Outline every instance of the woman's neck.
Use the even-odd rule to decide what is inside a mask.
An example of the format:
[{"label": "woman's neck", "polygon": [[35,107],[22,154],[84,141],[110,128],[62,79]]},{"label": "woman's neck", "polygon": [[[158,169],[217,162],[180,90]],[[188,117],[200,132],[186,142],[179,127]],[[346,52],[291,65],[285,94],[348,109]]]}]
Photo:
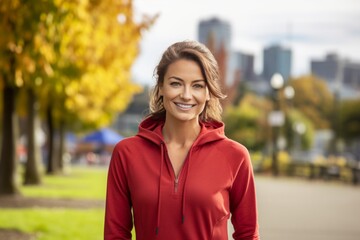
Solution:
[{"label": "woman's neck", "polygon": [[191,146],[198,136],[200,132],[201,128],[200,124],[197,120],[191,121],[172,121],[167,119],[162,130],[163,136],[166,144],[174,144],[182,146]]}]

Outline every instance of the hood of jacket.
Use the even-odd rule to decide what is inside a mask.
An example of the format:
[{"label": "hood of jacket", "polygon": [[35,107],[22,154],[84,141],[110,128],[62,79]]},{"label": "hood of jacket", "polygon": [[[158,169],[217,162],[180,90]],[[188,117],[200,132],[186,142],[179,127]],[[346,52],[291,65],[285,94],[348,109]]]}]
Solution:
[{"label": "hood of jacket", "polygon": [[[157,145],[161,145],[163,142],[162,129],[166,120],[161,118],[159,119],[155,119],[152,117],[147,117],[139,126],[139,130],[137,135],[154,143]],[[208,122],[200,122],[201,128],[200,134],[192,146],[198,146],[209,143],[215,141],[221,140],[225,138],[224,131],[224,125],[222,122],[214,121]]]}]

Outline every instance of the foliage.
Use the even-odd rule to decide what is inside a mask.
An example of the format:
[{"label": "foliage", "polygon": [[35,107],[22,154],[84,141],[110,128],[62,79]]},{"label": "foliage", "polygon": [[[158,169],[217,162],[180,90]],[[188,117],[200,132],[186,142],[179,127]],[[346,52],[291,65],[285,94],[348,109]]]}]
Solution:
[{"label": "foliage", "polygon": [[295,91],[295,95],[293,99],[293,106],[298,109],[309,119],[313,122],[315,129],[327,129],[331,128],[331,119],[333,112],[334,102],[334,98],[332,94],[329,90],[327,86],[325,81],[311,75],[307,76],[302,76],[298,78],[292,79],[289,81],[289,85],[293,87]]},{"label": "foliage", "polygon": [[225,130],[228,137],[245,145],[251,150],[255,150],[260,149],[264,147],[268,138],[269,131],[269,127],[267,123],[267,117],[268,113],[271,109],[271,103],[266,99],[258,97],[253,94],[249,93],[244,96],[242,100],[238,106],[228,108],[225,114],[224,119],[226,126]]},{"label": "foliage", "polygon": [[[291,140],[291,145],[294,149],[296,147],[294,141],[292,140],[298,137],[300,138],[300,144],[301,150],[307,150],[311,148],[313,143],[315,128],[314,130],[313,122],[309,119],[301,112],[298,110],[294,109],[290,111],[289,111],[286,118],[287,122],[286,126],[284,129],[288,140]],[[296,131],[296,124],[303,124],[305,132],[299,136],[297,132]]]},{"label": "foliage", "polygon": [[64,1],[57,1],[58,11],[52,15],[48,14],[44,19],[44,29],[46,29],[42,38],[44,42],[51,42],[53,54],[56,59],[51,65],[54,74],[45,81],[45,85],[41,90],[42,102],[42,109],[46,109],[50,105],[57,124],[62,123],[72,128],[95,128],[109,124],[118,113],[124,110],[130,101],[133,94],[142,91],[140,87],[131,82],[130,69],[138,53],[138,44],[143,30],[148,28],[153,22],[155,18],[148,18],[139,23],[135,22],[132,16],[132,1],[126,1],[117,2],[111,1]]},{"label": "foliage", "polygon": [[[1,175],[0,191],[14,192],[15,146],[15,117],[9,118],[15,114],[14,104],[18,102],[19,111],[27,114],[24,108],[25,98],[28,102],[28,123],[33,123],[36,115],[36,100],[40,99],[40,111],[48,117],[49,133],[49,143],[53,140],[56,128],[62,137],[64,129],[71,126],[76,129],[93,128],[109,124],[118,113],[124,110],[130,101],[133,94],[140,91],[140,87],[131,82],[130,69],[138,53],[138,46],[141,36],[141,32],[149,27],[155,19],[147,17],[139,22],[135,22],[132,15],[132,1],[62,0],[43,0],[38,5],[30,1],[20,0],[5,0],[0,2],[0,88],[8,94],[5,111],[3,115],[7,117],[3,124],[9,131],[4,132],[4,139],[8,139],[8,146],[2,148],[1,162],[3,171],[7,173]],[[33,124],[29,124],[28,143],[29,163],[36,163],[33,152],[34,128]],[[30,96],[31,102],[25,97],[18,98],[18,92]],[[49,159],[52,159],[53,151],[49,151]],[[61,144],[59,144],[59,153],[61,157]],[[54,144],[48,144],[52,149]]]},{"label": "foliage", "polygon": [[338,129],[339,133],[338,134],[342,137],[347,140],[353,140],[359,138],[360,138],[360,110],[359,112],[360,106],[360,99],[354,99],[352,100],[345,100],[341,102],[339,111],[340,121],[339,123],[340,129]]}]

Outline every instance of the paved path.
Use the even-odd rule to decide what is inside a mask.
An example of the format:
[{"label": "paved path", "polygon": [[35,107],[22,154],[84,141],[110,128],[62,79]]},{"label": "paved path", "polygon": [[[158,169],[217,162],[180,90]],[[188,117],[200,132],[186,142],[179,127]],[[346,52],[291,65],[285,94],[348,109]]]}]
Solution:
[{"label": "paved path", "polygon": [[255,179],[257,188],[257,193],[259,213],[260,234],[262,240],[360,240],[360,186],[355,186],[334,182],[310,181],[305,179],[285,178],[282,177],[278,178],[266,177],[257,175]]}]

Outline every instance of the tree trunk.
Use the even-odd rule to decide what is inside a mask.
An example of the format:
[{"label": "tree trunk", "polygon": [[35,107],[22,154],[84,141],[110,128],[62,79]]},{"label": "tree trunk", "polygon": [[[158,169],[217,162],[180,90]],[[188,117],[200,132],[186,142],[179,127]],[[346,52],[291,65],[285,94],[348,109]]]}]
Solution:
[{"label": "tree trunk", "polygon": [[55,173],[54,154],[54,135],[55,137],[54,130],[54,126],[52,117],[52,113],[51,104],[49,104],[47,109],[46,116],[48,130],[47,139],[48,154],[47,157],[47,168],[46,173],[49,174],[53,174]]},{"label": "tree trunk", "polygon": [[62,171],[64,170],[63,155],[64,157],[64,146],[65,136],[65,132],[63,124],[60,124],[59,131],[58,154],[58,162],[59,170]]},{"label": "tree trunk", "polygon": [[7,82],[5,78],[4,81],[5,85],[3,89],[3,115],[2,142],[0,164],[0,195],[15,195],[19,193],[18,187],[16,183],[16,131],[17,117],[15,111],[16,89],[15,87],[12,87],[6,84]]},{"label": "tree trunk", "polygon": [[25,174],[24,184],[29,185],[39,185],[41,182],[41,177],[39,169],[39,164],[41,163],[40,148],[38,141],[38,136],[36,134],[38,127],[36,113],[36,97],[34,92],[30,87],[27,91],[27,95],[28,99],[27,104],[28,117],[27,122],[27,150],[28,150]]}]

